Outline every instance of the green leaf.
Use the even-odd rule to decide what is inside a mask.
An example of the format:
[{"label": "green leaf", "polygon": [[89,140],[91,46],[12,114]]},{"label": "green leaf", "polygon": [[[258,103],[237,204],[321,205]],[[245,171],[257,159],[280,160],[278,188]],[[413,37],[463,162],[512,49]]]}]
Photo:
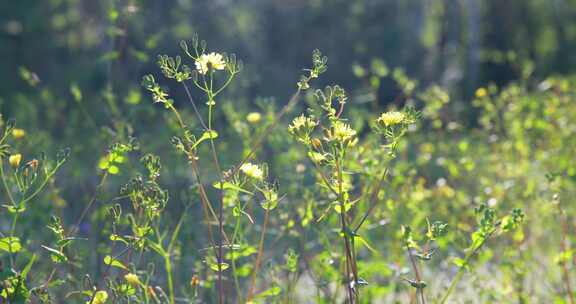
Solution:
[{"label": "green leaf", "polygon": [[158,244],[152,242],[148,242],[148,246],[159,254],[159,255],[164,256],[166,255],[166,253],[164,249]]},{"label": "green leaf", "polygon": [[24,268],[21,273],[21,276],[25,279],[36,259],[36,254],[34,254],[28,263]]},{"label": "green leaf", "polygon": [[464,259],[457,257],[452,260],[452,261],[454,264],[460,268],[466,268],[468,267],[466,261]]},{"label": "green leaf", "polygon": [[[340,214],[342,209],[340,203],[338,202],[333,202],[334,206],[334,210],[339,214]],[[346,203],[345,206],[345,212],[348,212],[351,208],[353,205],[353,203]]]},{"label": "green leaf", "polygon": [[117,241],[121,242],[125,244],[128,244],[128,241],[127,241],[122,237],[116,234],[111,234],[110,236],[110,240],[113,241]]},{"label": "green leaf", "polygon": [[76,83],[72,83],[70,87],[70,92],[74,98],[74,99],[76,102],[80,102],[82,99],[82,93],[79,87]]},{"label": "green leaf", "polygon": [[128,269],[123,263],[118,260],[113,258],[109,255],[107,255],[106,257],[105,255],[104,262],[105,264],[110,266],[119,268],[124,270],[128,270]]},{"label": "green leaf", "polygon": [[275,286],[273,287],[268,289],[256,295],[256,298],[263,298],[276,296],[280,294],[282,290],[279,286]]},{"label": "green leaf", "polygon": [[241,266],[236,269],[236,274],[240,277],[245,277],[249,276],[252,272],[253,266],[250,264],[248,263]]},{"label": "green leaf", "polygon": [[265,210],[271,210],[275,209],[278,205],[278,199],[273,199],[275,200],[265,200],[261,202],[261,207]]},{"label": "green leaf", "polygon": [[5,208],[9,211],[8,212],[13,214],[18,213],[23,213],[26,209],[26,207],[24,206],[15,207],[15,206],[5,204],[1,206]]},{"label": "green leaf", "polygon": [[[209,266],[213,271],[218,272],[219,272],[219,268],[220,270],[218,263],[210,263]],[[224,262],[222,262],[221,264],[220,262],[221,270],[223,271],[227,270],[229,268],[229,264]]]},{"label": "green leaf", "polygon": [[201,136],[194,144],[191,148],[192,149],[196,148],[200,143],[208,139],[214,139],[218,137],[218,133],[217,132],[213,130],[208,130],[210,131],[205,131]]},{"label": "green leaf", "polygon": [[375,254],[379,253],[368,243],[368,241],[364,239],[364,238],[359,235],[355,235],[355,238],[359,240],[365,247],[373,253]]},{"label": "green leaf", "polygon": [[0,250],[12,253],[16,253],[20,251],[22,247],[20,241],[21,240],[17,237],[7,237],[0,239]]},{"label": "green leaf", "polygon": [[232,183],[228,182],[223,182],[217,181],[213,183],[213,187],[217,189],[224,190],[228,189],[233,190],[235,190],[246,194],[253,195],[253,193],[238,186]]},{"label": "green leaf", "polygon": [[118,167],[114,165],[111,165],[108,169],[108,173],[115,175],[119,173],[119,171],[120,171]]},{"label": "green leaf", "polygon": [[55,249],[42,245],[41,247],[50,252],[52,261],[56,263],[62,263],[67,261],[68,260],[66,256],[60,251],[56,249]]},{"label": "green leaf", "polygon": [[278,198],[278,195],[276,191],[272,189],[266,189],[261,191],[264,197],[264,199],[260,204],[262,208],[268,211],[275,209],[278,206],[279,202],[282,198]]}]

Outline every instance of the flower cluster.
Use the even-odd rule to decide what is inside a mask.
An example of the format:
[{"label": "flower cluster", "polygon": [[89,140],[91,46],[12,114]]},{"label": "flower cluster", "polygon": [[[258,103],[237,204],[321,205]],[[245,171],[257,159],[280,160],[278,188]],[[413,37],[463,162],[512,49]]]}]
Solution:
[{"label": "flower cluster", "polygon": [[347,145],[353,145],[355,144],[357,132],[349,126],[350,125],[338,120],[334,122],[331,128],[327,133],[327,138],[329,141],[333,141]]},{"label": "flower cluster", "polygon": [[302,114],[302,115],[295,118],[288,128],[289,133],[295,137],[299,141],[305,143],[309,142],[310,138],[310,135],[318,124],[315,120]]}]

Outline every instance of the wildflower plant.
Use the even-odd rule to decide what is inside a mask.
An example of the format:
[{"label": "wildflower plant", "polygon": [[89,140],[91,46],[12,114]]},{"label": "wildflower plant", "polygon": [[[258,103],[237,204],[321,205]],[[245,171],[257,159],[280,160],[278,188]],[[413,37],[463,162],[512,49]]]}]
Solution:
[{"label": "wildflower plant", "polygon": [[[317,303],[372,303],[399,301],[446,303],[463,294],[458,287],[499,249],[500,276],[514,276],[516,285],[526,276],[516,267],[529,264],[532,257],[524,254],[531,227],[521,226],[526,217],[535,222],[542,219],[524,214],[520,208],[554,186],[552,176],[561,176],[565,188],[573,187],[571,120],[562,115],[553,123],[538,121],[539,112],[554,116],[570,108],[562,93],[564,84],[549,80],[554,88],[543,93],[551,102],[541,110],[514,85],[500,93],[490,86],[476,94],[475,104],[485,110],[472,136],[462,136],[460,122],[447,120],[454,108],[447,92],[434,85],[420,92],[417,83],[399,68],[390,71],[381,60],[373,60],[369,70],[356,65],[353,72],[361,78],[368,76],[373,112],[361,110],[364,96],[335,85],[314,89],[314,81],[327,71],[327,59],[318,51],[312,52],[312,61],[294,86],[295,92],[278,110],[270,98],[257,98],[257,108],[247,108],[248,99],[230,95],[244,64],[235,56],[211,49],[195,35],[190,42],[181,42],[182,56],[158,55],[159,76],[145,75],[141,83],[155,104],[164,106],[171,138],[152,137],[154,143],[140,146],[119,109],[114,109],[112,128],[105,134],[115,141],[95,162],[97,185],[80,207],[80,217],[70,225],[62,209],[50,205],[45,208],[56,215],[44,218],[41,243],[28,240],[21,227],[38,218],[27,217],[40,198],[58,202],[58,189],[52,180],[66,162],[69,152],[65,150],[52,161],[44,157],[30,158],[25,143],[35,132],[15,128],[14,123],[1,121],[0,168],[3,216],[9,219],[0,229],[0,299],[10,303],[74,301],[80,303],[296,303],[312,295]],[[571,275],[573,252],[570,234],[571,206],[563,201],[534,208],[544,217],[550,214],[559,220],[562,230],[554,256],[562,275],[556,298],[572,299]],[[400,93],[383,113],[378,110],[380,83],[389,76]],[[528,176],[536,164],[556,168],[545,187]],[[498,298],[498,293],[479,288],[470,301]],[[169,144],[182,160],[158,157]],[[78,103],[84,98],[77,84],[72,84],[69,91]],[[113,106],[116,99],[110,85],[104,98]],[[167,91],[166,80],[177,86],[183,94]],[[517,121],[527,113],[529,132]],[[566,127],[557,135],[552,123]],[[528,300],[525,292],[517,291],[520,299]],[[187,163],[181,167],[169,161]],[[465,283],[477,288],[472,279]],[[556,164],[552,155],[560,156]]]},{"label": "wildflower plant", "polygon": [[[213,125],[217,99],[234,79],[241,70],[243,65],[234,54],[230,55],[207,51],[207,44],[195,35],[190,46],[184,40],[180,45],[187,58],[193,61],[194,70],[183,64],[180,56],[172,57],[164,55],[159,56],[158,64],[164,76],[181,84],[193,109],[196,121],[203,129],[202,134],[195,134],[184,121],[179,111],[174,107],[174,103],[150,74],[143,78],[142,84],[152,95],[155,102],[161,103],[174,114],[180,127],[180,134],[173,138],[172,142],[176,149],[185,155],[191,166],[203,212],[206,221],[216,221],[218,228],[216,234],[208,224],[209,250],[206,250],[204,259],[210,270],[216,272],[219,302],[223,303],[225,296],[223,278],[231,263],[238,299],[245,297],[246,301],[273,296],[278,293],[269,291],[257,292],[257,276],[262,261],[265,237],[270,213],[277,207],[281,197],[278,192],[278,187],[275,183],[268,181],[268,172],[266,164],[254,164],[251,160],[264,139],[272,130],[284,114],[297,102],[300,92],[309,88],[309,82],[326,70],[326,59],[316,50],[313,55],[312,68],[307,70],[308,74],[301,77],[296,93],[287,104],[276,116],[273,123],[268,126],[251,146],[252,150],[246,154],[239,164],[226,171],[222,167],[217,150],[219,134]],[[253,216],[246,211],[248,197],[260,202],[260,206],[264,211],[264,218],[257,248],[257,254],[251,274],[250,286],[246,294],[242,294],[238,281],[239,276],[236,263],[238,256],[235,252],[240,237],[239,232],[242,224],[240,219],[244,217],[254,224]],[[209,153],[207,159],[211,161],[217,177],[216,181],[210,182],[217,193],[218,205],[214,207],[213,198],[210,194],[211,189],[204,186],[203,175],[198,162],[207,158],[199,153],[201,145],[207,145]],[[201,109],[192,96],[192,87],[200,91],[206,99],[207,115],[203,117]],[[236,218],[232,237],[225,230],[225,222],[231,211],[232,218]],[[254,114],[249,118],[253,122],[259,120]],[[170,291],[171,302],[173,303],[173,292]],[[192,83],[193,87],[188,86],[188,82]],[[225,250],[232,251],[225,255]],[[241,200],[239,194],[245,196]]]},{"label": "wildflower plant", "polygon": [[[323,211],[322,220],[332,209],[340,217],[340,233],[343,243],[343,250],[341,263],[343,271],[342,276],[349,304],[359,302],[361,286],[368,284],[365,280],[359,277],[357,262],[356,241],[359,240],[369,248],[372,247],[357,233],[370,214],[373,207],[369,208],[355,227],[352,209],[363,197],[354,197],[352,193],[372,190],[377,195],[387,174],[387,168],[382,168],[381,179],[374,188],[361,190],[354,187],[352,170],[346,167],[349,163],[349,158],[358,148],[360,139],[357,132],[343,116],[344,108],[348,101],[347,93],[339,86],[327,86],[324,90],[317,90],[315,94],[315,104],[319,107],[310,109],[311,116],[300,116],[294,119],[288,129],[295,139],[300,142],[306,147],[308,159],[313,165],[317,174],[318,184],[325,189],[329,199],[334,201]],[[391,112],[383,113],[374,123],[374,130],[383,136],[386,143],[384,147],[388,150],[388,155],[392,158],[400,140],[410,125],[416,122],[417,112],[408,109],[402,112]],[[371,198],[373,205],[376,198]]]},{"label": "wildflower plant", "polygon": [[[43,156],[38,159],[34,159],[24,162],[22,154],[13,152],[9,139],[14,130],[15,122],[11,120],[5,123],[0,115],[0,125],[2,129],[0,140],[0,178],[2,185],[2,190],[8,202],[2,205],[11,218],[9,234],[0,233],[0,255],[8,255],[10,263],[9,268],[3,268],[0,264],[0,282],[3,287],[0,291],[0,298],[6,299],[11,302],[19,302],[23,303],[29,299],[30,291],[26,284],[27,277],[36,259],[36,255],[32,255],[24,267],[18,270],[18,263],[19,253],[26,250],[25,245],[17,234],[18,223],[35,199],[39,196],[66,161],[70,153],[70,149],[65,149],[57,154],[55,161],[50,161]],[[9,173],[5,171],[6,164],[8,164]]]}]

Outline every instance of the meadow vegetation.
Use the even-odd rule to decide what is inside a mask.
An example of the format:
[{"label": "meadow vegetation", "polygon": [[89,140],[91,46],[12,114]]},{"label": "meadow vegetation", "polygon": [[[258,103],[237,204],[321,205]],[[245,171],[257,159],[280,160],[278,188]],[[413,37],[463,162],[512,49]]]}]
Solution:
[{"label": "meadow vegetation", "polygon": [[[576,296],[575,206],[576,188],[576,77],[567,75],[538,76],[533,62],[520,60],[512,53],[502,54],[519,76],[503,84],[487,82],[467,97],[432,81],[423,84],[397,65],[393,66],[376,57],[346,66],[334,63],[319,49],[308,55],[307,66],[298,66],[300,74],[290,75],[292,92],[276,98],[250,98],[240,88],[259,79],[249,74],[264,66],[251,66],[236,55],[192,34],[180,43],[178,52],[166,53],[158,46],[154,69],[140,71],[130,86],[115,82],[116,45],[106,54],[107,76],[100,92],[86,92],[81,81],[66,83],[64,91],[52,87],[32,70],[21,66],[18,76],[28,91],[0,101],[0,303],[156,303],[539,303],[574,304]],[[346,70],[354,85],[332,82],[331,69]],[[388,103],[381,102],[384,86],[395,94]],[[118,16],[110,15],[113,30],[119,28]]]}]

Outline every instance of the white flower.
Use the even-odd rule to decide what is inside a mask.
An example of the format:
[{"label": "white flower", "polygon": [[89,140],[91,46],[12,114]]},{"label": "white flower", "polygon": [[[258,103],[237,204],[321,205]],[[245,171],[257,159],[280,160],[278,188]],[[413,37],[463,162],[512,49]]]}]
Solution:
[{"label": "white flower", "polygon": [[226,64],[222,55],[218,53],[212,52],[213,53],[205,54],[201,55],[195,63],[197,71],[201,74],[206,74],[210,69],[217,70],[222,70],[226,68]]},{"label": "white flower", "polygon": [[263,171],[258,165],[250,163],[244,163],[240,168],[241,171],[246,175],[257,180],[263,180],[264,175]]}]

